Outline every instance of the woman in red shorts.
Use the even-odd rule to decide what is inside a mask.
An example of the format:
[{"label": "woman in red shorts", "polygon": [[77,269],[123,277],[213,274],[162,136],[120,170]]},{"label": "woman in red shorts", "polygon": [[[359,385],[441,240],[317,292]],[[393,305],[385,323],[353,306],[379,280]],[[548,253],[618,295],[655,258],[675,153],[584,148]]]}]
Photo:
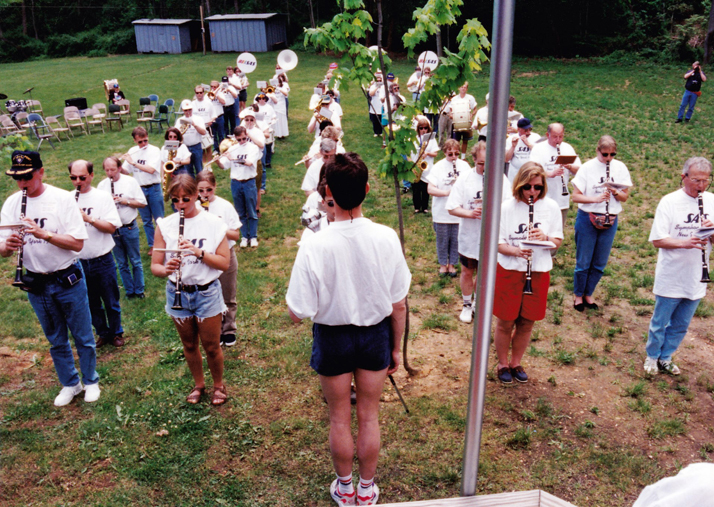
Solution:
[{"label": "woman in red shorts", "polygon": [[[546,176],[543,167],[535,162],[528,162],[522,166],[514,180],[512,189],[514,198],[503,203],[502,208],[498,252],[498,261],[494,307],[494,314],[497,318],[496,330],[494,339],[498,361],[497,374],[500,381],[505,384],[511,384],[514,378],[521,383],[527,382],[528,377],[521,365],[521,360],[529,343],[534,322],[545,317],[546,306],[552,263],[550,250],[543,248],[521,248],[520,243],[526,239],[554,243],[556,248],[560,246],[563,236],[561,216],[558,204],[547,196]],[[524,294],[527,268],[527,260],[530,256],[532,294]],[[529,220],[529,198],[533,199],[533,221]],[[511,360],[507,359],[511,349]]]}]

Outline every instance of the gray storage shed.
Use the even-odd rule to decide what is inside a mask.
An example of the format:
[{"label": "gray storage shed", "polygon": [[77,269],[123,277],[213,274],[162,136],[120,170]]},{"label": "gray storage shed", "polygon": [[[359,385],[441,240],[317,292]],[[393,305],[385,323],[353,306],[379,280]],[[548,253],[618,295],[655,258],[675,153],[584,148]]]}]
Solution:
[{"label": "gray storage shed", "polygon": [[140,19],[132,22],[134,24],[138,53],[166,53],[175,54],[191,52],[192,48],[191,37],[191,25],[194,20],[186,19]]},{"label": "gray storage shed", "polygon": [[217,52],[265,52],[270,51],[281,45],[285,46],[287,42],[286,20],[284,15],[273,13],[264,14],[216,15],[205,18],[209,23],[210,40],[212,51]]}]

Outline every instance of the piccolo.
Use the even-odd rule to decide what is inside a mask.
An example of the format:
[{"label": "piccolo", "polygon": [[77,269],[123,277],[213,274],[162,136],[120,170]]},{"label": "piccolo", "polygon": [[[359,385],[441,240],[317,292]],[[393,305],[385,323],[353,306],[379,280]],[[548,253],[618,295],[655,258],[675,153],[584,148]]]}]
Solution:
[{"label": "piccolo", "polygon": [[[15,278],[12,284],[14,286],[26,290],[26,287],[22,280],[23,268],[24,233],[22,227],[19,231],[21,242],[20,246],[17,251],[17,261]],[[22,222],[26,216],[27,200],[27,189],[23,189],[21,199],[20,222]]]},{"label": "piccolo", "polygon": [[[562,191],[561,196],[565,196],[569,195],[566,183],[563,174],[561,174]],[[560,155],[560,145],[559,143],[556,147],[558,158]]]},{"label": "piccolo", "polygon": [[[705,247],[702,251],[702,277],[700,281],[702,283],[711,283],[707,262],[707,252]],[[699,219],[700,227],[702,227],[705,215],[704,214],[703,197],[703,193],[699,193],[698,197]]]},{"label": "piccolo", "polygon": [[[182,288],[181,263],[180,263],[176,273],[176,286],[174,302],[173,301],[172,309],[177,310],[183,310],[182,301]],[[184,234],[184,222],[185,218],[184,213],[184,209],[179,209],[179,224],[178,249],[180,250]],[[182,253],[179,251],[179,259],[182,263]]]},{"label": "piccolo", "polygon": [[[532,261],[530,255],[527,259],[527,264],[525,286],[524,284],[523,294],[529,295],[533,293],[532,290]],[[528,207],[529,205],[529,219],[527,231],[528,237],[533,228],[534,218],[534,204],[533,197],[529,195]]]},{"label": "piccolo", "polygon": [[[612,224],[610,220],[609,207],[609,197],[605,204],[605,211],[606,217],[602,225],[602,226],[606,228],[611,228]],[[606,176],[605,181],[610,183],[610,159],[606,163]]]}]

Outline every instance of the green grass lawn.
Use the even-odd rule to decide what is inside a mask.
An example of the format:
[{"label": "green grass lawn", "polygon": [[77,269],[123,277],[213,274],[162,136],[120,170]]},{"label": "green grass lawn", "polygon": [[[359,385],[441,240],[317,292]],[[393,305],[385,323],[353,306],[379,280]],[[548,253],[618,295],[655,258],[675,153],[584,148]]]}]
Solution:
[{"label": "green grass lawn", "polygon": [[[333,477],[328,445],[328,417],[315,373],[308,367],[312,334],[309,323],[292,325],[283,302],[299,236],[303,166],[293,167],[310,145],[308,100],[333,58],[301,53],[298,68],[290,72],[290,137],[277,143],[259,227],[260,248],[239,251],[238,344],[224,354],[230,402],[222,408],[184,403],[192,384],[174,327],[164,310],[163,281],[150,276],[148,257],[144,257],[147,299],[121,302],[128,345],[121,350],[99,349],[98,360],[102,397],[90,406],[80,399],[60,410],[51,404],[59,389],[45,339],[24,294],[9,286],[15,270],[14,259],[1,259],[0,379],[1,505],[134,505],[209,506],[222,505],[331,506],[328,487]],[[641,369],[646,329],[653,302],[652,288],[656,250],[646,241],[656,205],[662,195],[677,189],[683,160],[696,154],[711,157],[713,109],[706,84],[691,124],[673,125],[682,92],[684,67],[518,59],[513,64],[511,93],[542,136],[549,122],[564,122],[567,138],[584,161],[594,157],[597,138],[608,133],[618,141],[618,157],[629,166],[635,184],[625,208],[608,269],[595,296],[606,305],[601,313],[581,316],[569,308],[574,263],[573,208],[553,274],[548,316],[537,325],[528,358],[534,382],[508,391],[489,381],[478,492],[484,493],[543,488],[580,506],[631,505],[642,487],[692,461],[711,459],[714,443],[711,424],[713,380],[697,367],[699,357],[714,358],[710,295],[693,323],[693,340],[683,343],[684,377],[645,379]],[[459,495],[471,330],[456,320],[460,306],[458,282],[438,279],[431,219],[411,214],[411,196],[402,200],[405,213],[407,260],[414,275],[410,300],[410,360],[423,373],[411,379],[402,371],[396,376],[412,412],[408,416],[386,385],[381,417],[383,444],[377,476],[385,503]],[[65,98],[85,96],[89,103],[104,102],[102,80],[117,78],[135,111],[139,97],[156,92],[162,100],[190,98],[193,85],[219,78],[236,56],[191,54],[174,56],[142,55],[38,61],[0,66],[1,91],[17,101],[30,85],[47,114],[61,114]],[[92,159],[101,176],[101,158],[126,151],[132,146],[131,123],[122,130],[85,136],[41,150],[48,182],[69,190],[67,163],[76,158]],[[356,86],[343,87],[345,148],[360,153],[372,170],[382,155],[381,140],[373,138],[364,97]],[[398,222],[391,180],[373,180],[364,210],[371,219],[396,228]],[[272,78],[277,53],[260,54],[250,82]],[[473,78],[470,91],[481,104],[488,87],[488,71]],[[404,82],[413,70],[413,62],[397,61],[393,70]],[[218,171],[218,194],[230,200],[229,175]],[[0,177],[0,201],[17,189],[10,177]],[[163,139],[155,130],[149,141],[159,146]]]}]

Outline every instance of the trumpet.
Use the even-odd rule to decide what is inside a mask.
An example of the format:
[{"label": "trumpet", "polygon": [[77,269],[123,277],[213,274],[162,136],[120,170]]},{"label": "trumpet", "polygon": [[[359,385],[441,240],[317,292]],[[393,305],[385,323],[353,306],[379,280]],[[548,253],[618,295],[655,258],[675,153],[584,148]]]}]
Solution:
[{"label": "trumpet", "polygon": [[211,90],[207,92],[206,97],[211,101],[215,100],[216,96],[216,93],[212,90]]},{"label": "trumpet", "polygon": [[[174,301],[172,307],[175,310],[183,310],[182,301],[182,292],[181,269],[181,263],[176,272],[176,283],[175,281],[176,288]],[[184,224],[185,220],[184,209],[179,209],[179,227],[178,244],[179,250],[184,234]],[[179,258],[182,263],[182,253],[179,251]]]},{"label": "trumpet", "polygon": [[[24,230],[22,227],[19,232],[22,242],[17,251],[17,261],[15,277],[12,285],[23,290],[29,290],[22,280],[23,266],[24,235]],[[22,189],[20,220],[22,222],[26,215],[27,201],[27,189]]]},{"label": "trumpet", "polygon": [[192,125],[192,120],[189,120],[191,119],[185,117],[181,117],[178,121],[182,124],[179,128],[179,130],[183,136]]},{"label": "trumpet", "polygon": [[264,88],[265,89],[260,90],[264,93],[269,94],[273,94],[275,91],[275,87],[272,85],[269,85]]},{"label": "trumpet", "polygon": [[[523,294],[528,295],[533,294],[532,289],[532,262],[531,257],[528,257],[527,261],[526,278],[524,287]],[[534,218],[534,204],[533,197],[529,195],[528,207],[529,205],[529,221],[527,230],[529,234],[533,228]]]},{"label": "trumpet", "polygon": [[314,115],[318,124],[319,124],[330,119],[325,116],[320,114],[321,108],[322,110],[322,105],[320,105],[314,109]]},{"label": "trumpet", "polygon": [[[706,247],[702,251],[702,277],[700,281],[702,283],[711,283],[707,262],[707,258]],[[703,193],[698,193],[699,223],[700,227],[702,227],[702,224],[705,218],[703,202]]]}]

